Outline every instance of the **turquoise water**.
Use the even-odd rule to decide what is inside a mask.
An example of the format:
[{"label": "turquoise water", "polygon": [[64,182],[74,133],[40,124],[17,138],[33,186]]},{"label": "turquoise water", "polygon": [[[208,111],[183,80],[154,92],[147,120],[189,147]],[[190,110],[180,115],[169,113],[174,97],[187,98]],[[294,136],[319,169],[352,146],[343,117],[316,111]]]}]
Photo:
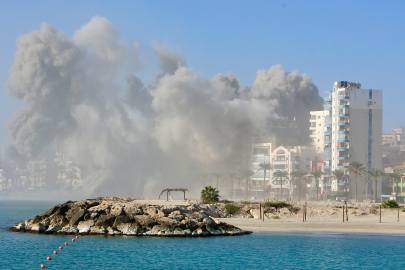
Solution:
[{"label": "turquoise water", "polygon": [[[47,269],[209,269],[399,269],[404,268],[403,251],[405,247],[405,237],[399,236],[336,234],[266,234],[256,233],[251,235],[231,237],[183,238],[121,237],[87,236],[81,237],[74,243],[71,242],[72,236],[61,236],[15,233],[8,231],[8,227],[46,211],[58,202],[22,201],[0,201],[0,269],[40,269],[40,264],[45,264]],[[60,251],[57,248],[65,242],[69,242],[69,246]],[[49,262],[45,261],[47,256],[54,258]],[[58,255],[53,255],[54,250],[59,251]]]}]

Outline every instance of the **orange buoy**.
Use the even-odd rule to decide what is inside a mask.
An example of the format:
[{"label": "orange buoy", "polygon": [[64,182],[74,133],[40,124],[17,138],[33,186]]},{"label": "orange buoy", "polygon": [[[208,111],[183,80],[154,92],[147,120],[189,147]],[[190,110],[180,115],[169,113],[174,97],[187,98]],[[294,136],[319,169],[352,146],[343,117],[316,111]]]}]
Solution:
[{"label": "orange buoy", "polygon": [[66,247],[68,244],[68,242],[65,242]]},{"label": "orange buoy", "polygon": [[76,236],[76,239],[80,238],[78,237],[80,236]]},{"label": "orange buoy", "polygon": [[49,261],[53,259],[51,257],[47,257],[48,262]]},{"label": "orange buoy", "polygon": [[62,250],[63,248],[64,247],[60,246],[59,249]]},{"label": "orange buoy", "polygon": [[75,242],[76,239],[74,238],[73,237],[72,242]]},{"label": "orange buoy", "polygon": [[56,251],[53,252],[55,256],[56,255],[59,253]]},{"label": "orange buoy", "polygon": [[44,264],[41,264],[41,268],[46,268]]}]

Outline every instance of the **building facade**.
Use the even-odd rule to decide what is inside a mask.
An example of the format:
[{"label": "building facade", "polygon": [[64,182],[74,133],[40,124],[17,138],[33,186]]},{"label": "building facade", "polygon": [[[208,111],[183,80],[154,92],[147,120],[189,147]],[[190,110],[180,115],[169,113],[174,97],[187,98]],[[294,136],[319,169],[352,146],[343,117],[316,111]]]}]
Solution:
[{"label": "building facade", "polygon": [[[382,169],[382,100],[383,102],[382,90],[362,89],[360,83],[356,83],[344,81],[338,81],[334,83],[332,90],[326,91],[328,95],[325,99],[326,103],[324,113],[324,159],[325,181],[328,182],[327,178],[331,176],[331,171],[338,169],[342,169],[348,172],[349,163],[353,161],[362,162],[367,171],[373,168]],[[339,184],[339,192],[341,196],[348,196],[353,199],[355,198],[355,185],[354,176],[347,173],[345,177],[349,177],[350,181]],[[369,198],[373,192],[371,183],[358,178],[357,185],[357,196],[359,200]],[[337,191],[338,188],[335,179],[331,183],[331,191]]]}]

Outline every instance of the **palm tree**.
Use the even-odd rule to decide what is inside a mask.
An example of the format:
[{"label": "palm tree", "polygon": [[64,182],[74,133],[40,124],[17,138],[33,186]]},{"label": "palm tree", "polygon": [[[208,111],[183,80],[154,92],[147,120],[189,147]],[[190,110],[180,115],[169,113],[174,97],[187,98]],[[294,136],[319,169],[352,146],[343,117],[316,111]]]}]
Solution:
[{"label": "palm tree", "polygon": [[334,169],[336,170],[332,171],[332,176],[331,178],[335,179],[337,182],[337,200],[339,200],[339,183],[342,179],[343,180],[345,173],[342,169]]},{"label": "palm tree", "polygon": [[217,191],[217,189],[210,186],[204,188],[201,193],[201,197],[203,202],[217,202],[219,199],[219,191]]},{"label": "palm tree", "polygon": [[260,167],[257,171],[257,172],[262,171],[264,172],[263,185],[263,191],[264,189],[265,183],[265,179],[267,171],[269,171],[273,169],[271,164],[269,163],[260,163],[259,166]]},{"label": "palm tree", "polygon": [[283,182],[283,178],[287,178],[288,180],[288,173],[287,171],[283,171],[277,170],[277,171],[273,173],[273,177],[278,178],[280,180],[281,184],[280,192],[281,196],[280,200],[281,199],[282,201],[282,190]]},{"label": "palm tree", "polygon": [[308,173],[302,170],[296,170],[291,173],[291,178],[292,176],[295,180],[295,183],[298,185],[299,189],[299,200],[300,202],[300,197],[302,185],[302,181],[305,176]]},{"label": "palm tree", "polygon": [[311,174],[315,179],[317,190],[317,200],[318,202],[319,192],[319,181],[320,177],[324,174],[322,171],[318,170],[311,172]]},{"label": "palm tree", "polygon": [[393,185],[394,187],[394,183],[396,184],[395,193],[395,201],[397,201],[397,197],[398,189],[399,182],[403,176],[403,174],[395,171],[394,172],[389,174],[388,176],[391,181],[392,179]]},{"label": "palm tree", "polygon": [[365,174],[366,172],[365,168],[361,162],[355,161],[351,161],[349,165],[349,172],[353,172],[353,173],[355,177],[355,199],[357,203],[357,177]]},{"label": "palm tree", "polygon": [[216,179],[216,188],[218,191],[218,179],[223,176],[223,173],[219,172],[214,172],[210,174],[212,175],[211,176],[215,177]]},{"label": "palm tree", "polygon": [[368,172],[370,176],[374,178],[375,188],[374,192],[375,202],[377,202],[377,178],[384,175],[384,172],[382,170],[374,168],[373,168]]},{"label": "palm tree", "polygon": [[228,171],[230,172],[226,173],[226,176],[231,179],[231,200],[233,197],[233,188],[234,180],[238,175],[239,174],[235,171]]},{"label": "palm tree", "polygon": [[255,174],[254,173],[251,169],[247,168],[245,168],[240,171],[240,177],[241,175],[242,179],[245,179],[246,183],[246,199],[248,199],[248,193],[249,189],[248,187],[249,183],[251,180],[251,176]]}]

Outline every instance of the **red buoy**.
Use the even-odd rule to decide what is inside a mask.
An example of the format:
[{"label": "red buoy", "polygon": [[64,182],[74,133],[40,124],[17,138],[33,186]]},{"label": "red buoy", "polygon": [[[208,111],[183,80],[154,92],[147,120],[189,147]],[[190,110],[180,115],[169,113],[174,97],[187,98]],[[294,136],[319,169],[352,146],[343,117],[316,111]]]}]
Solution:
[{"label": "red buoy", "polygon": [[51,257],[47,257],[48,262],[49,261],[53,259]]},{"label": "red buoy", "polygon": [[44,264],[41,264],[41,268],[46,268]]},{"label": "red buoy", "polygon": [[68,244],[68,242],[65,242],[66,247]]},{"label": "red buoy", "polygon": [[53,252],[55,256],[56,255],[59,253],[56,251]]},{"label": "red buoy", "polygon": [[60,246],[59,249],[62,250],[63,248],[64,247]]},{"label": "red buoy", "polygon": [[73,237],[72,242],[75,242],[76,239],[74,238]]},{"label": "red buoy", "polygon": [[78,237],[80,236],[76,236],[76,239],[80,238]]}]

